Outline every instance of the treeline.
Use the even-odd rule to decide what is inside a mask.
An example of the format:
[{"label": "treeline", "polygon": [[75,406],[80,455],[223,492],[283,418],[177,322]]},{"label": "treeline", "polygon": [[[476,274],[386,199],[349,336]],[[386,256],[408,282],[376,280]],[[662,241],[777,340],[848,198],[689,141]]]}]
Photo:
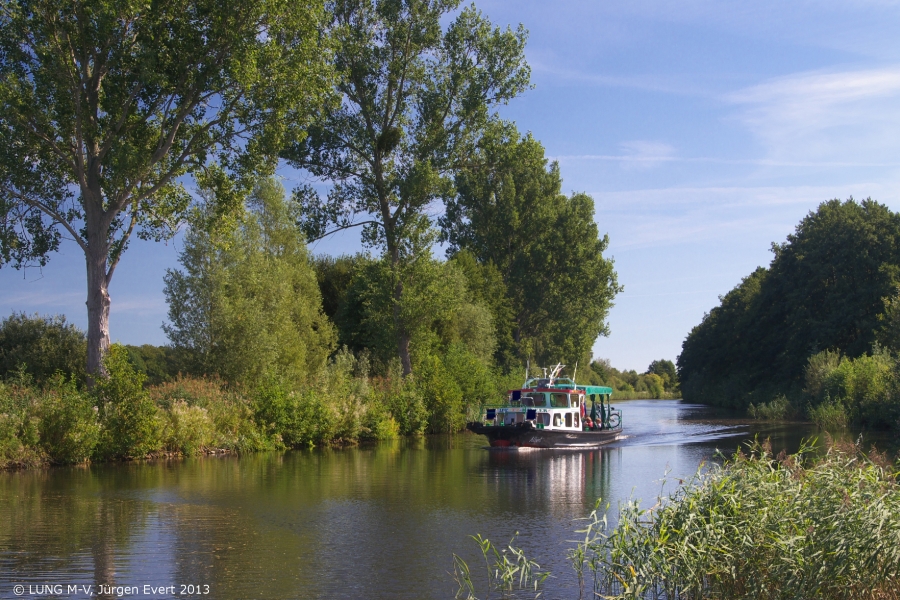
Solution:
[{"label": "treeline", "polygon": [[[274,178],[259,180],[243,210],[229,227],[206,227],[217,201],[213,190],[203,190],[179,255],[180,267],[165,274],[169,346],[114,346],[104,363],[106,375],[88,386],[85,334],[59,317],[12,315],[0,324],[0,374],[6,381],[0,392],[4,462],[8,465],[139,457],[151,454],[283,448],[458,431],[487,404],[504,401],[505,391],[522,383],[526,362],[582,364],[578,379],[661,397],[674,378],[674,367],[647,374],[622,373],[601,362],[599,374],[592,371],[590,349],[595,337],[605,331],[605,315],[618,288],[611,261],[602,256],[607,239],[598,235],[590,197],[561,195],[559,169],[547,163],[539,143],[528,137],[496,141],[514,153],[525,148],[533,159],[528,171],[519,160],[509,164],[511,174],[494,165],[492,198],[502,194],[505,210],[443,222],[397,267],[384,255],[312,257],[297,224],[304,213]],[[514,228],[510,214],[530,210],[562,225],[550,228],[523,218]],[[450,241],[447,260],[435,258],[430,247],[439,235]],[[491,245],[499,227],[517,244]],[[477,174],[466,171],[459,176],[473,182]],[[536,178],[544,182],[537,190],[527,185]],[[455,209],[467,210],[460,193]]]},{"label": "treeline", "polygon": [[768,268],[761,267],[743,279],[687,336],[677,363],[684,398],[693,401],[749,410],[752,415],[770,418],[804,415],[826,424],[858,424],[876,427],[900,427],[900,325],[900,216],[872,199],[861,201],[827,201],[803,219],[784,244],[773,244],[774,257]]},{"label": "treeline", "polygon": [[[65,233],[76,240],[86,259],[88,298],[85,367],[76,367],[70,353],[52,369],[39,351],[13,360],[7,371],[17,375],[5,390],[7,447],[43,447],[28,423],[52,419],[36,407],[61,394],[88,394],[72,405],[97,407],[83,422],[102,431],[92,456],[105,456],[113,406],[98,390],[145,373],[150,383],[208,390],[209,399],[236,398],[242,409],[232,413],[188,393],[184,401],[198,420],[203,410],[219,433],[200,445],[237,446],[233,415],[277,447],[459,429],[477,405],[499,399],[509,377],[519,380],[525,363],[585,365],[619,287],[611,260],[603,256],[609,242],[594,223],[594,200],[583,193],[564,194],[558,165],[547,161],[542,144],[499,117],[498,108],[531,87],[524,26],[499,28],[473,6],[432,0],[268,3],[242,0],[223,6],[206,0],[127,7],[55,0],[37,6],[16,2],[0,24],[0,125],[14,143],[0,147],[0,265],[45,264]],[[116,349],[109,357],[109,284],[132,235],[151,240],[169,240],[187,225],[180,265],[165,276],[170,347]],[[359,226],[365,253],[334,258],[311,258],[306,243]],[[147,437],[175,418],[175,404],[159,400],[151,385]],[[138,435],[111,454],[132,456],[179,445]],[[6,327],[43,328],[48,337],[72,333],[64,323],[13,316]],[[285,164],[299,171],[304,182],[287,193],[272,175]],[[448,250],[445,258],[433,256],[439,242]]]},{"label": "treeline", "polygon": [[680,397],[680,390],[675,363],[669,360],[664,359],[652,361],[645,372],[639,373],[635,370],[621,371],[611,366],[608,359],[599,359],[590,363],[590,367],[587,373],[588,383],[610,387],[616,391],[615,397],[622,399],[637,398],[648,398],[659,399]]}]

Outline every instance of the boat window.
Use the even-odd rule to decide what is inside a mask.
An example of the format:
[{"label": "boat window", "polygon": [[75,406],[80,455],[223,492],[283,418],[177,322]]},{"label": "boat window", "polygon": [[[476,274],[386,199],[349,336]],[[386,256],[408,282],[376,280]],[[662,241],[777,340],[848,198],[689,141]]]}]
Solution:
[{"label": "boat window", "polygon": [[579,401],[579,395],[577,394],[571,394],[570,397],[570,406],[574,408],[578,408],[580,406]]},{"label": "boat window", "polygon": [[574,423],[574,427],[578,428],[579,427],[580,427],[579,421],[579,417],[578,413],[575,413],[573,419]]},{"label": "boat window", "polygon": [[524,406],[528,406],[541,407],[545,406],[543,394],[537,393],[533,393],[522,397],[522,402]]},{"label": "boat window", "polygon": [[550,414],[548,413],[543,413],[540,417],[544,426],[549,426],[550,424]]},{"label": "boat window", "polygon": [[569,406],[568,394],[560,393],[551,393],[551,407],[564,408]]},{"label": "boat window", "polygon": [[556,412],[553,416],[553,425],[557,427],[561,426],[562,425],[562,421],[561,414]]},{"label": "boat window", "polygon": [[573,414],[571,413],[566,413],[565,417],[566,427],[572,427],[572,418]]}]

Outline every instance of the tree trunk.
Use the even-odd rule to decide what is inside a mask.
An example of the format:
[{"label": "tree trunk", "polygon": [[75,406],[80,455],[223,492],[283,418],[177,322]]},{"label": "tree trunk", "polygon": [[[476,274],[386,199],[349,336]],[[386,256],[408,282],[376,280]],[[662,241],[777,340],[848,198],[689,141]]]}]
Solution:
[{"label": "tree trunk", "polygon": [[410,336],[401,322],[399,314],[399,299],[402,295],[402,284],[398,284],[399,291],[395,290],[394,313],[394,320],[397,327],[398,334],[397,338],[398,346],[398,354],[401,362],[403,377],[410,375],[412,371],[410,352],[409,348],[410,342]]},{"label": "tree trunk", "polygon": [[87,278],[87,299],[86,303],[88,312],[87,355],[87,365],[88,383],[92,388],[95,375],[106,376],[102,361],[110,345],[109,329],[110,299],[108,292],[107,263],[107,252],[97,252],[93,247],[86,254]]},{"label": "tree trunk", "polygon": [[391,261],[391,270],[395,279],[392,297],[393,320],[397,337],[397,349],[401,364],[403,377],[410,375],[412,371],[410,352],[410,336],[401,315],[401,305],[403,294],[403,283],[400,275],[400,261],[399,250],[395,244],[388,241],[388,250]]}]

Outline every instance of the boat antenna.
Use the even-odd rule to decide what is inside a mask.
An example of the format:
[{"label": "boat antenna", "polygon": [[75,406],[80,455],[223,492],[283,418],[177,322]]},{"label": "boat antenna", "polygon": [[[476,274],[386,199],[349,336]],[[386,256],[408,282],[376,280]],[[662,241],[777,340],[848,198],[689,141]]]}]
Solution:
[{"label": "boat antenna", "polygon": [[576,363],[573,372],[572,380],[573,384],[577,385],[576,382],[576,378],[578,362],[576,360]]},{"label": "boat antenna", "polygon": [[562,369],[566,365],[559,363],[551,370],[549,385],[553,385],[553,380],[558,376]]},{"label": "boat antenna", "polygon": [[529,379],[530,363],[530,359],[527,359],[526,361],[525,380],[526,385]]}]

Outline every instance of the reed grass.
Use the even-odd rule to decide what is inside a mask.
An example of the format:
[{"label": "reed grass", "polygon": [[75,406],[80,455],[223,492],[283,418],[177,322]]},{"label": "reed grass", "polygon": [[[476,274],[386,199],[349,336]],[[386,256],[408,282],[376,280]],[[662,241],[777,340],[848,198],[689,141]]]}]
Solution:
[{"label": "reed grass", "polygon": [[578,598],[631,599],[756,599],[894,600],[900,598],[900,494],[895,467],[876,449],[866,455],[854,444],[830,443],[827,453],[817,456],[807,444],[797,454],[773,456],[767,443],[751,445],[749,455],[739,451],[722,465],[699,470],[692,480],[648,510],[634,500],[621,505],[616,526],[608,530],[606,510],[598,503],[569,556],[579,582]]}]

